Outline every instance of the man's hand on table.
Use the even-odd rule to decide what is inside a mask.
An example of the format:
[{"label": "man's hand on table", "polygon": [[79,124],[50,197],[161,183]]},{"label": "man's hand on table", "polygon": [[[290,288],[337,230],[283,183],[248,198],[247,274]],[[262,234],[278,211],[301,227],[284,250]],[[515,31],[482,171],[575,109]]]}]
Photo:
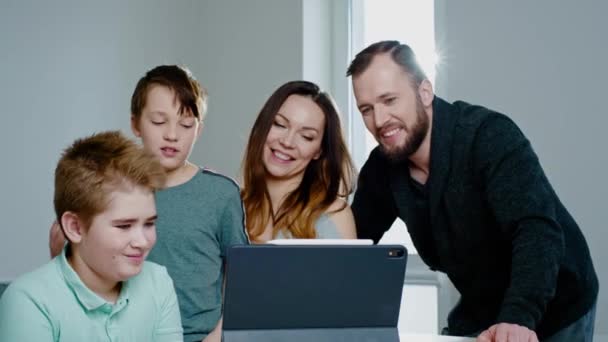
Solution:
[{"label": "man's hand on table", "polygon": [[506,323],[500,323],[492,326],[479,335],[476,341],[479,342],[539,342],[535,332],[523,326]]}]

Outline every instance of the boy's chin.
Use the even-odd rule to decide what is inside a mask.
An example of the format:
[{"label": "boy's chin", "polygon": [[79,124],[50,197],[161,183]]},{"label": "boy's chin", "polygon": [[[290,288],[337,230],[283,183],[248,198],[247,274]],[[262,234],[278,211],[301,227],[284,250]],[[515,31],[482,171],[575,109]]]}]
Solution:
[{"label": "boy's chin", "polygon": [[185,161],[179,161],[172,160],[168,161],[161,161],[161,165],[166,173],[171,173],[176,171],[181,167],[185,165]]},{"label": "boy's chin", "polygon": [[126,270],[119,275],[120,281],[125,281],[141,273],[143,266],[143,264],[139,266],[130,266],[128,270]]}]

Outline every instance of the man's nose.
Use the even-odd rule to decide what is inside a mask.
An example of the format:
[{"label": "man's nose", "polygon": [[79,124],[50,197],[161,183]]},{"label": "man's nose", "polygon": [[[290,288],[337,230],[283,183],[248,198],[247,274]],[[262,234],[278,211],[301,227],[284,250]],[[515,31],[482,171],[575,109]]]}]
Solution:
[{"label": "man's nose", "polygon": [[385,123],[389,121],[390,117],[390,116],[386,107],[382,106],[377,106],[374,110],[374,121],[376,128],[381,128]]}]

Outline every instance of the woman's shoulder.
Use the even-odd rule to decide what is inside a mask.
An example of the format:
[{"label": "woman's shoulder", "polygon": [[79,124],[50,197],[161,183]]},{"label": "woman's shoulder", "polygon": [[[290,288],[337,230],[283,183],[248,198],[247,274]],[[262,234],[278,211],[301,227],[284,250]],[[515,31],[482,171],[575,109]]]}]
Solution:
[{"label": "woman's shoulder", "polygon": [[321,217],[320,221],[325,219],[330,222],[334,226],[341,238],[356,238],[356,232],[353,214],[349,204],[345,199],[338,198],[331,204]]},{"label": "woman's shoulder", "polygon": [[342,198],[337,198],[326,210],[324,213],[325,215],[330,216],[345,210],[350,211],[350,206],[346,200]]}]

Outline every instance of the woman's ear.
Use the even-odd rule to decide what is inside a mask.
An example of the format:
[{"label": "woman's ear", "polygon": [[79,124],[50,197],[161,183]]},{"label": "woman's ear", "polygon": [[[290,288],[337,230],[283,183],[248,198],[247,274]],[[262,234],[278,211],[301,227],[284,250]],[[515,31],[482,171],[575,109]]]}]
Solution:
[{"label": "woman's ear", "polygon": [[67,211],[62,214],[61,219],[61,225],[64,232],[68,240],[72,243],[79,243],[82,239],[84,231],[84,227],[82,222],[78,216],[78,215],[72,212]]},{"label": "woman's ear", "polygon": [[314,160],[318,160],[322,155],[322,148],[319,148],[319,149],[315,155],[314,155],[312,159]]}]

